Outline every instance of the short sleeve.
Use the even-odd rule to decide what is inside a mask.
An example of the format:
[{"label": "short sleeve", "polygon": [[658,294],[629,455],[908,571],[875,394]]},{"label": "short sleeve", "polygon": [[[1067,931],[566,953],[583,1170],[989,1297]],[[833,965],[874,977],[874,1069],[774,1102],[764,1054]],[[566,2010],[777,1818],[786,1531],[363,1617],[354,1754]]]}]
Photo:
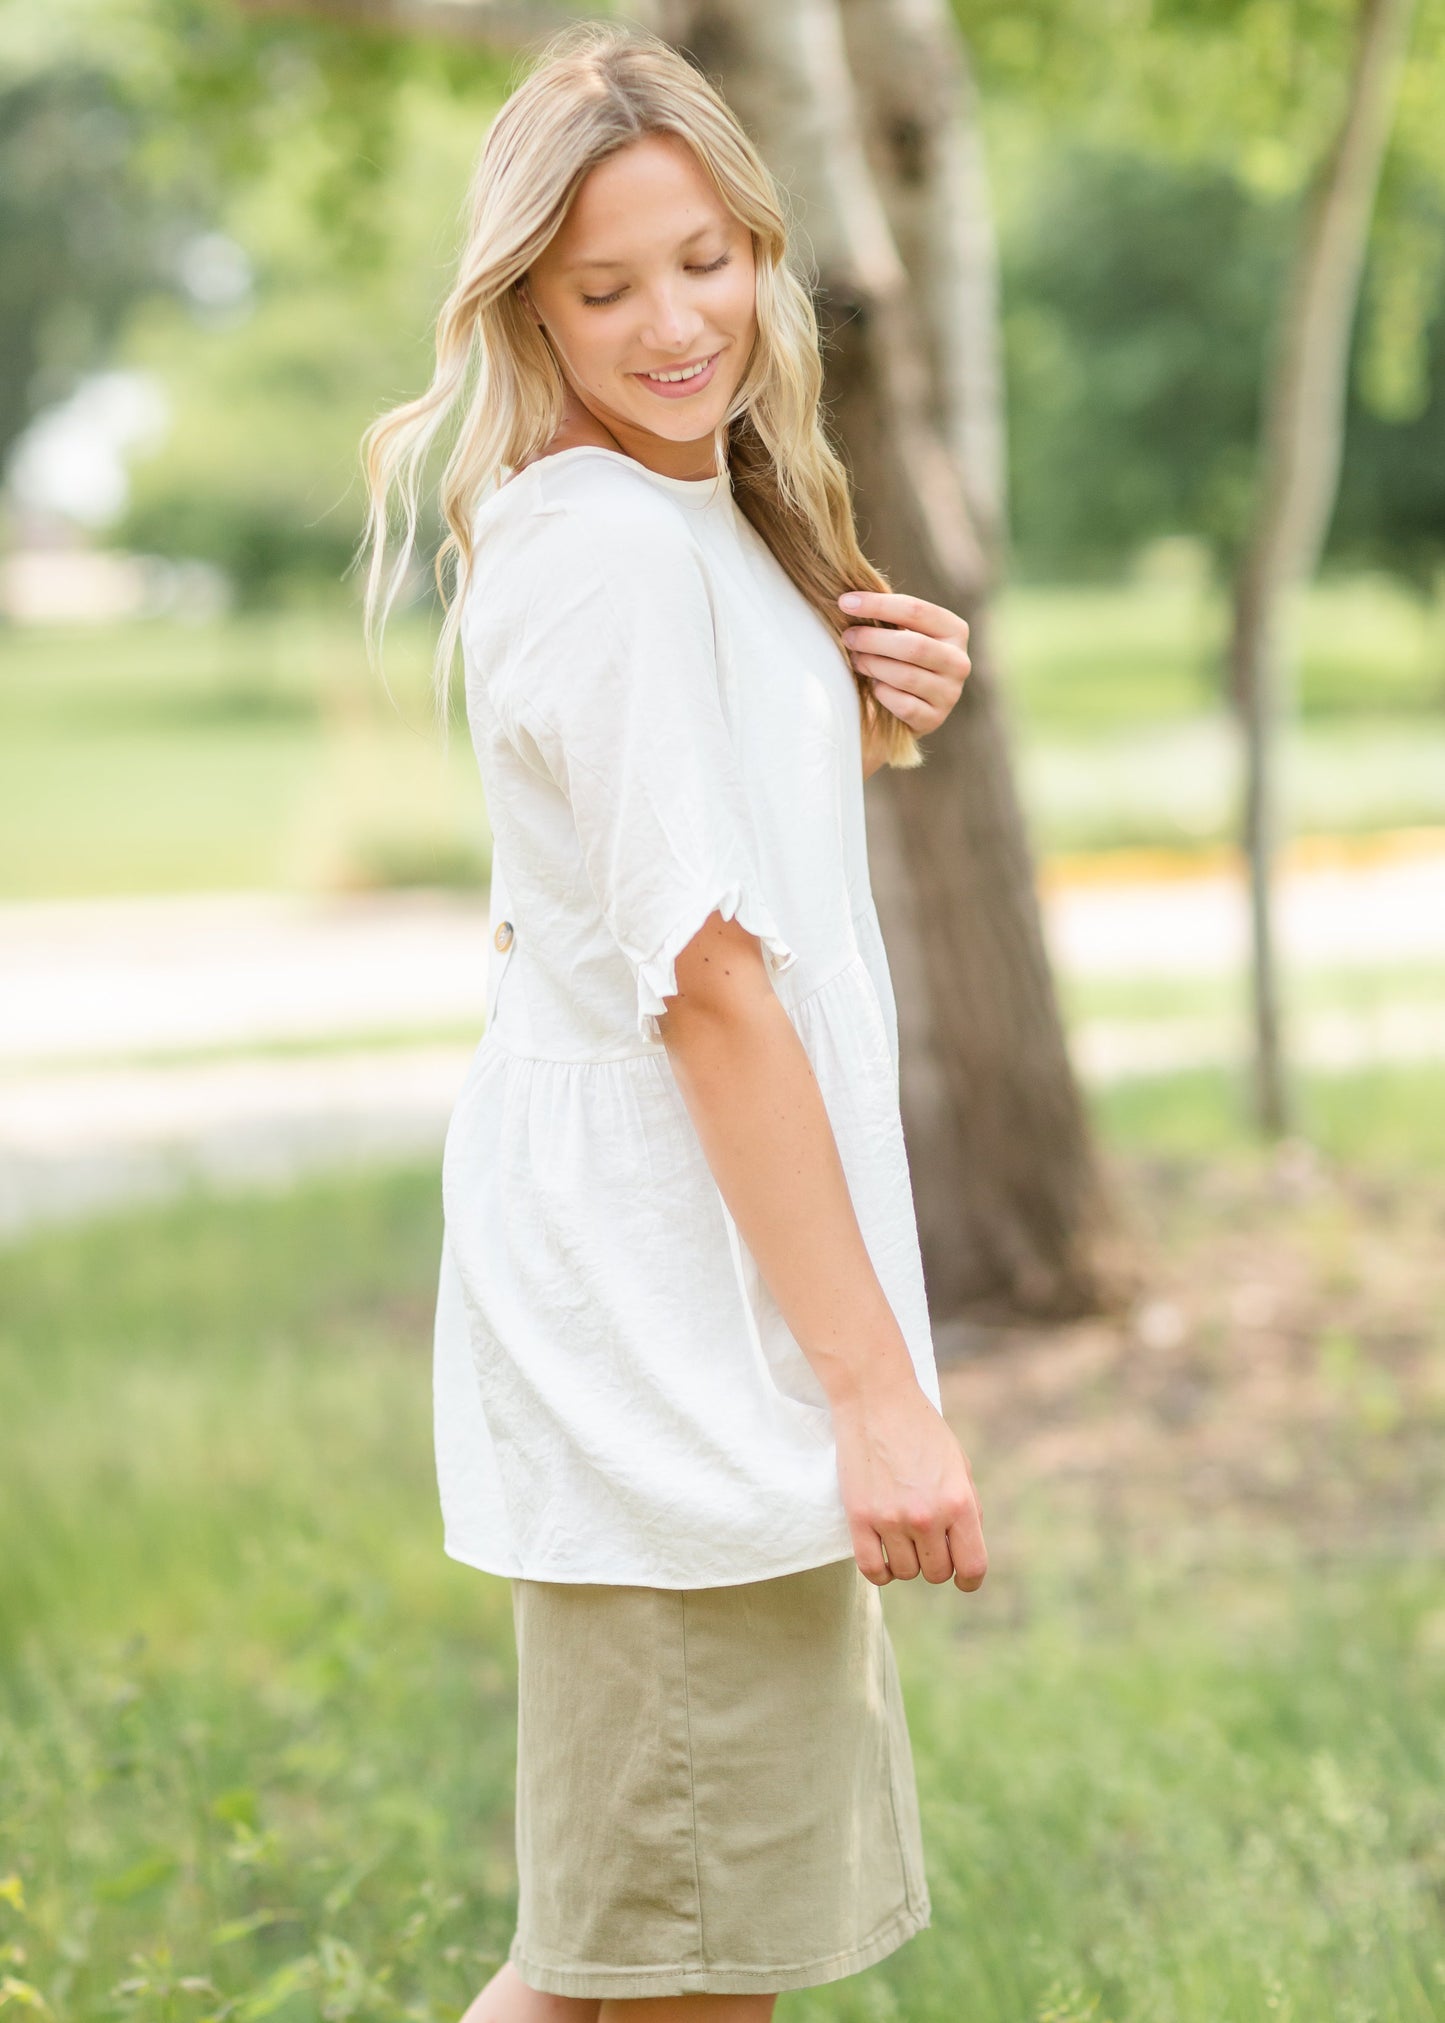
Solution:
[{"label": "short sleeve", "polygon": [[790,968],[797,955],[781,934],[764,891],[749,804],[722,699],[711,596],[700,556],[669,502],[621,499],[615,516],[556,506],[545,515],[546,578],[529,600],[512,709],[571,808],[588,880],[607,925],[636,980],[638,1035],[656,1043],[667,997],[677,994],[676,959],[714,910],[758,936],[773,972]]}]

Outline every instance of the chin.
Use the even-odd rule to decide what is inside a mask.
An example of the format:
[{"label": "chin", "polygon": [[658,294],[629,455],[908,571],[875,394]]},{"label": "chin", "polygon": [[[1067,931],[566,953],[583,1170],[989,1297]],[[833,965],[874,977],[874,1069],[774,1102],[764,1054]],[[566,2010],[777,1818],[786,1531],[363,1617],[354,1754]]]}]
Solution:
[{"label": "chin", "polygon": [[699,442],[713,435],[726,412],[726,407],[716,407],[710,411],[688,417],[650,414],[636,416],[636,425],[654,436],[679,444]]}]

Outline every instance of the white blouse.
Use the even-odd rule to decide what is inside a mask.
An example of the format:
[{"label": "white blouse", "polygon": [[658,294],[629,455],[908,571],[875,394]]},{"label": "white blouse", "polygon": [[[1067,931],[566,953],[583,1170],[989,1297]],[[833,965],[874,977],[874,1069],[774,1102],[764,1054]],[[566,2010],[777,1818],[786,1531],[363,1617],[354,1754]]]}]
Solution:
[{"label": "white blouse", "polygon": [[852,1556],[827,1398],[734,1225],[708,1165],[658,1031],[679,954],[715,909],[760,937],[772,982],[805,1046],[821,1088],[867,1248],[927,1396],[940,1402],[900,1113],[895,1005],[868,874],[856,685],[832,636],[736,505],[728,477],[687,481],[658,475],[619,451],[580,445],[529,464],[483,502],[462,628],[468,716],[493,834],[488,1023],[451,1119],[442,1166],[445,1226],[435,1332],[435,1441],[446,1553],[505,1577],[682,1588],[761,1580]]}]

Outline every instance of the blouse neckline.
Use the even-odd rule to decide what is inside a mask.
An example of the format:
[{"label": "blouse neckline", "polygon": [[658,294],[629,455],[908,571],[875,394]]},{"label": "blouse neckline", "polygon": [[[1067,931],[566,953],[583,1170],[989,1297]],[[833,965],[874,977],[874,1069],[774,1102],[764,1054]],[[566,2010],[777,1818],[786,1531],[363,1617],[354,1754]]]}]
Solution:
[{"label": "blouse neckline", "polygon": [[726,500],[731,503],[733,495],[730,470],[725,469],[711,477],[688,480],[659,473],[623,452],[595,444],[580,444],[539,458],[514,475],[518,478],[525,477],[528,473],[579,455],[600,455],[610,460],[621,462],[679,498],[681,502],[695,509],[705,509]]}]

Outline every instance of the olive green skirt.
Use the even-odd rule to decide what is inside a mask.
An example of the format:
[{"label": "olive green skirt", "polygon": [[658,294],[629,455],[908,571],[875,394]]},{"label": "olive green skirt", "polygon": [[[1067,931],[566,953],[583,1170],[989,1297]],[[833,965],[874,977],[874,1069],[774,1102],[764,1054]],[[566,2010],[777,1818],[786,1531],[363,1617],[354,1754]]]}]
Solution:
[{"label": "olive green skirt", "polygon": [[686,1590],[513,1581],[519,1669],[517,1797],[518,1922],[509,1957],[523,1981],[538,1991],[572,1996],[630,1998],[705,1992],[768,1993],[831,1982],[877,1962],[930,1922],[909,1732],[879,1592],[849,1559],[783,1577],[733,1586]]}]

